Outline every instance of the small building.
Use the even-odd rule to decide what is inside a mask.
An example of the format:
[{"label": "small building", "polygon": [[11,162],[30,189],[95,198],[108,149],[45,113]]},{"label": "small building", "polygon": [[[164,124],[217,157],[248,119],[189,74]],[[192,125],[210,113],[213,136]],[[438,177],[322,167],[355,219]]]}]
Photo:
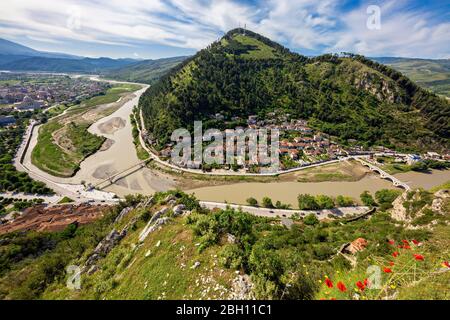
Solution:
[{"label": "small building", "polygon": [[438,153],[434,152],[427,152],[427,158],[437,160],[441,159],[441,157]]},{"label": "small building", "polygon": [[413,154],[408,154],[407,157],[407,164],[410,165],[411,165],[420,161],[421,161],[421,157],[419,155]]},{"label": "small building", "polygon": [[16,123],[16,121],[14,117],[12,116],[0,116],[0,126],[6,126],[11,125]]}]

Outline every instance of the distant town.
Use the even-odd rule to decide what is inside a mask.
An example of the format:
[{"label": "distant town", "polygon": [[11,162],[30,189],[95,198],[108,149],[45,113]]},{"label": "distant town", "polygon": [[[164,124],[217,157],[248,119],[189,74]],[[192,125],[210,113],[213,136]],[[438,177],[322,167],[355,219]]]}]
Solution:
[{"label": "distant town", "polygon": [[13,73],[0,73],[0,126],[9,125],[15,122],[14,117],[8,114],[15,111],[20,112],[43,110],[53,106],[62,105],[70,105],[77,104],[86,99],[100,94],[110,87],[106,82],[91,81],[86,78],[80,77],[70,77],[66,75],[35,74]]}]

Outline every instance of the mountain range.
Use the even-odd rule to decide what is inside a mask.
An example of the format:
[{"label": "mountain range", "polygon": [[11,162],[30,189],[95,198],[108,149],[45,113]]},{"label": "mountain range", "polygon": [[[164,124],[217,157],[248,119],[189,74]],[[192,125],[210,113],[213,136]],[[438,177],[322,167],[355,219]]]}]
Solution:
[{"label": "mountain range", "polygon": [[152,83],[163,73],[184,59],[184,57],[167,58],[158,60],[115,59],[107,58],[103,57],[99,58],[89,58],[61,53],[43,52],[6,40],[0,38],[0,70],[17,71],[58,72],[100,74],[118,80]]},{"label": "mountain range", "polygon": [[[222,128],[223,121],[214,120],[214,116],[219,113],[227,120],[237,117],[244,119],[250,115],[258,115],[260,119],[267,119],[269,113],[277,112],[308,120],[313,127],[334,137],[343,144],[356,140],[365,146],[381,145],[403,151],[448,150],[450,134],[450,102],[420,87],[398,71],[362,56],[350,54],[334,55],[329,54],[311,58],[292,52],[267,38],[247,30],[235,29],[226,34],[221,40],[212,44],[175,68],[147,91],[140,100],[146,123],[154,140],[161,149],[169,142],[172,131],[181,127],[191,129],[195,120],[203,120],[205,127]],[[237,123],[229,125],[243,125]]]},{"label": "mountain range", "polygon": [[412,80],[423,87],[443,96],[450,98],[450,59],[425,59],[403,58],[382,57],[380,58],[372,58],[377,62],[388,65],[408,76]]}]

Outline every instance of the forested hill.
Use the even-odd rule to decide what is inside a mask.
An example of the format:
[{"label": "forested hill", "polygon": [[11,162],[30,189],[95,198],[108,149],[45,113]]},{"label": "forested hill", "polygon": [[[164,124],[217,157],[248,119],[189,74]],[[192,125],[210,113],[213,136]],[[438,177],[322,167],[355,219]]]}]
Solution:
[{"label": "forested hill", "polygon": [[253,32],[235,28],[222,38],[175,68],[147,91],[140,101],[147,126],[162,148],[168,141],[173,130],[182,127],[192,128],[194,120],[202,120],[210,127],[222,127],[224,123],[213,120],[213,115],[220,113],[228,120],[236,116],[244,118],[253,113],[263,117],[268,113],[280,109],[294,117],[309,119],[313,126],[336,137],[343,143],[353,138],[367,145],[383,145],[405,151],[440,150],[449,149],[450,105],[448,101],[422,89],[399,72],[361,56],[349,54],[341,55],[328,55],[312,58],[293,53],[282,46]]}]

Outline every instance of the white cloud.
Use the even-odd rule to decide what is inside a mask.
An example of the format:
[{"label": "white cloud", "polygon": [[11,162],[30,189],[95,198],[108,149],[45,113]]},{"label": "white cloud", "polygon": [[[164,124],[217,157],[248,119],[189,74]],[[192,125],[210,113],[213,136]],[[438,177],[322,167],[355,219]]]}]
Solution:
[{"label": "white cloud", "polygon": [[387,1],[382,8],[382,29],[375,32],[366,28],[367,15],[366,9],[370,2],[349,12],[342,12],[340,8],[342,1],[336,0],[260,0],[257,5],[235,0],[112,0],[107,1],[67,0],[15,0],[0,2],[0,33],[6,37],[12,38],[25,36],[31,39],[41,39],[45,42],[79,41],[132,47],[152,43],[184,48],[200,49],[217,39],[231,28],[246,24],[251,29],[298,50],[306,49],[316,51],[351,51],[368,55],[382,55],[448,57],[450,38],[450,22],[437,22],[435,17],[425,12],[406,10],[406,1]]}]

